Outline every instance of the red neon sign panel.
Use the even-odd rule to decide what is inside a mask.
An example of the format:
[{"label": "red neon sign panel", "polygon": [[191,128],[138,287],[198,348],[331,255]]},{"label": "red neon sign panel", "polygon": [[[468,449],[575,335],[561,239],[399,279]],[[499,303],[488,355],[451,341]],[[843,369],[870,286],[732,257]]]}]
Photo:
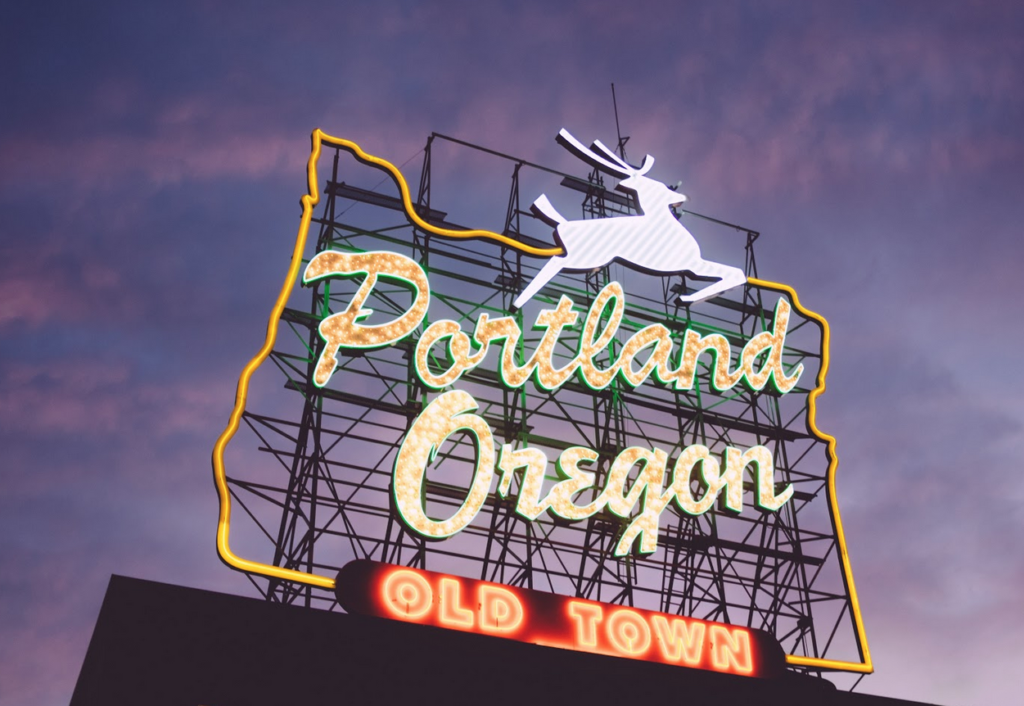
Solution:
[{"label": "red neon sign panel", "polygon": [[528,643],[754,677],[774,677],[785,671],[785,654],[776,641],[765,631],[617,605],[607,604],[538,591],[359,559],[344,566],[338,576],[336,587],[339,603],[350,612],[506,638]]}]

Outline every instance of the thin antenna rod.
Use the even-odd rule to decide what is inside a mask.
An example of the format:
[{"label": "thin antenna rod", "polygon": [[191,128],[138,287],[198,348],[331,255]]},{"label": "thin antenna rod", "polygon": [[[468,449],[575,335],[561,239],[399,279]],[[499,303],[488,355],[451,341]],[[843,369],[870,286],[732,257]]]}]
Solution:
[{"label": "thin antenna rod", "polygon": [[613,100],[613,107],[616,125],[617,135],[617,148],[619,155],[624,161],[626,160],[625,145],[629,138],[628,136],[623,139],[621,132],[617,107],[617,103],[614,82],[611,83],[611,88]]}]

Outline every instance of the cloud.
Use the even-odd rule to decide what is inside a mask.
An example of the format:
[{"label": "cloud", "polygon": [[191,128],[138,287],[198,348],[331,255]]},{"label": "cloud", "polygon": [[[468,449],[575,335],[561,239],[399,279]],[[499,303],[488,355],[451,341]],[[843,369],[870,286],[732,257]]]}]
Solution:
[{"label": "cloud", "polygon": [[1024,448],[1024,419],[1002,406],[972,396],[950,372],[936,369],[910,346],[883,341],[865,342],[856,348],[860,363],[852,372],[833,368],[832,391],[845,405],[840,410],[823,405],[831,414],[829,430],[840,438],[839,497],[850,542],[854,568],[866,614],[887,635],[899,627],[914,635],[925,635],[944,622],[977,632],[997,634],[1007,615],[1017,614],[1020,598],[1014,587],[1024,573],[1024,559],[1006,550],[1000,538],[1020,536],[1024,527],[1015,469]]},{"label": "cloud", "polygon": [[5,434],[22,434],[37,437],[120,437],[133,436],[155,441],[177,433],[210,434],[224,419],[223,410],[230,404],[234,384],[228,378],[215,384],[199,380],[171,380],[155,382],[142,379],[123,361],[56,359],[45,364],[13,363],[0,368],[0,422]]},{"label": "cloud", "polygon": [[[126,454],[125,463],[134,455],[147,475],[161,480],[141,489],[127,477],[113,484],[114,475],[93,454],[63,460],[64,467],[39,467],[37,474],[53,473],[48,492],[41,486],[12,485],[5,477],[5,493],[0,502],[0,529],[8,539],[0,552],[0,632],[0,701],[7,703],[66,704],[74,686],[97,617],[108,580],[113,573],[227,592],[244,592],[246,583],[241,575],[222,569],[212,551],[215,523],[216,499],[208,471],[197,462],[208,453],[208,444],[186,443],[180,454],[148,457],[145,453]],[[139,476],[137,465],[131,475]]]},{"label": "cloud", "polygon": [[129,314],[135,308],[130,300],[116,297],[123,286],[121,273],[108,262],[96,257],[73,257],[51,242],[41,247],[23,240],[0,248],[0,330],[19,324],[35,330],[47,323],[75,321],[95,317],[99,309],[118,310],[122,315]]},{"label": "cloud", "polygon": [[287,170],[297,171],[302,161],[296,156],[308,151],[308,136],[300,133],[284,136],[277,132],[251,131],[240,125],[236,131],[228,127],[211,133],[202,117],[178,115],[173,121],[160,125],[152,136],[111,135],[89,136],[71,136],[58,141],[50,137],[12,137],[0,143],[0,159],[7,165],[0,179],[0,185],[11,187],[29,183],[70,183],[95,189],[126,179],[140,178],[156,185],[177,184],[187,179],[210,182],[226,178],[255,179]]}]

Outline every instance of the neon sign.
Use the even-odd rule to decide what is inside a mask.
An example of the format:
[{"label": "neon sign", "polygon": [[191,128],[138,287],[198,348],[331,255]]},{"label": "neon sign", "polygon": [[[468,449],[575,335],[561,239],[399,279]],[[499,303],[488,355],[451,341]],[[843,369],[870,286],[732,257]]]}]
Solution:
[{"label": "neon sign", "polygon": [[[583,322],[577,356],[568,364],[555,369],[551,355],[563,331],[577,323],[579,316],[571,299],[563,295],[555,309],[540,310],[534,328],[545,333],[530,358],[521,366],[515,361],[523,332],[514,317],[491,318],[486,313],[479,315],[472,338],[455,321],[444,319],[432,323],[420,336],[415,353],[415,370],[426,386],[438,390],[448,387],[483,361],[492,345],[501,345],[499,373],[505,387],[519,388],[532,378],[539,389],[554,391],[574,377],[594,390],[605,390],[617,377],[636,388],[653,375],[659,383],[681,390],[693,389],[699,356],[706,351],[715,359],[712,385],[716,391],[726,391],[741,383],[757,392],[770,383],[777,392],[785,394],[796,386],[804,367],[800,365],[788,373],[781,363],[791,306],[782,297],[777,302],[772,330],[753,336],[743,348],[738,368],[730,372],[731,349],[728,340],[718,332],[705,336],[688,329],[676,366],[672,364],[674,342],[669,330],[660,323],[641,328],[627,340],[615,363],[601,370],[594,360],[607,349],[618,331],[625,308],[625,295],[619,282],[610,282],[598,293]],[[326,251],[314,256],[304,272],[303,283],[308,284],[332,277],[366,276],[346,310],[326,316],[319,325],[319,334],[326,344],[316,365],[315,385],[325,387],[333,374],[340,348],[364,349],[395,345],[412,334],[427,314],[430,298],[428,277],[416,261],[397,253],[384,251],[357,253]],[[386,324],[370,325],[359,324],[373,313],[362,306],[380,278],[388,278],[415,289],[414,302],[402,316]],[[430,370],[431,351],[443,342],[452,364],[441,373]],[[654,348],[638,370],[633,365],[642,352]],[[765,359],[759,370],[756,361]]]},{"label": "neon sign", "polygon": [[560,271],[583,271],[605,266],[616,260],[627,262],[644,271],[662,273],[690,272],[699,278],[711,278],[717,281],[692,294],[680,296],[678,301],[688,303],[701,302],[745,283],[748,279],[740,268],[702,259],[698,242],[679,221],[671,207],[686,202],[687,197],[662,183],[646,176],[655,160],[648,154],[640,167],[634,167],[597,140],[588,149],[566,130],[562,128],[555,140],[576,156],[606,174],[621,179],[615,189],[636,196],[638,214],[569,221],[555,210],[544,194],[532,204],[533,213],[555,228],[555,236],[564,251],[549,260],[514,302],[520,308]]},{"label": "neon sign", "polygon": [[[629,554],[638,538],[640,554],[656,551],[660,515],[671,503],[688,515],[702,515],[722,496],[724,509],[742,512],[744,470],[752,465],[757,508],[777,512],[793,495],[792,485],[776,493],[772,452],[762,445],[745,450],[727,446],[720,464],[705,445],[686,446],[675,461],[667,488],[668,456],[662,449],[631,447],[622,450],[612,463],[607,484],[597,498],[580,507],[572,499],[595,484],[595,474],[579,467],[597,462],[599,452],[583,447],[568,447],[558,455],[555,467],[560,480],[542,497],[548,459],[541,449],[503,445],[498,455],[491,431],[484,419],[472,413],[479,405],[468,392],[453,389],[435,398],[411,425],[394,466],[393,499],[398,512],[411,529],[434,540],[449,537],[467,527],[485,503],[497,467],[500,472],[499,493],[507,497],[516,470],[525,469],[515,512],[533,522],[545,511],[572,522],[585,519],[606,508],[629,522],[613,552],[616,557]],[[575,358],[556,369],[551,358],[557,339],[580,318],[570,298],[562,296],[557,307],[540,311],[534,327],[545,333],[525,365],[516,362],[522,331],[514,317],[491,318],[485,313],[479,316],[471,339],[454,320],[432,322],[419,339],[414,356],[416,374],[430,388],[443,390],[484,360],[492,344],[501,345],[499,373],[505,387],[519,388],[532,378],[537,387],[552,392],[573,378],[596,390],[605,389],[617,376],[635,388],[653,375],[660,384],[688,390],[694,386],[698,357],[707,350],[715,360],[711,386],[722,392],[742,382],[755,391],[770,383],[782,395],[796,387],[803,365],[788,374],[781,363],[790,310],[784,299],[777,300],[772,330],[753,336],[743,349],[737,370],[729,371],[732,350],[722,334],[704,336],[687,329],[678,364],[672,365],[674,341],[664,324],[651,324],[628,338],[615,362],[603,369],[594,362],[616,335],[625,307],[625,295],[620,284],[612,281],[597,294],[583,322]],[[345,310],[325,317],[317,328],[325,344],[315,367],[314,384],[323,388],[332,378],[339,350],[373,348],[397,344],[421,325],[429,307],[430,291],[427,275],[416,261],[394,252],[347,253],[325,250],[311,259],[302,280],[307,284],[333,277],[365,276]],[[463,504],[446,519],[429,518],[423,505],[425,472],[445,440],[460,430],[473,434],[478,457],[473,479]],[[410,307],[396,319],[382,325],[359,324],[373,313],[362,306],[380,278],[395,280],[416,290]],[[430,371],[430,351],[444,340],[451,364],[442,374]],[[692,474],[699,463],[703,494],[695,498],[690,486]],[[653,349],[639,370],[634,367],[635,358],[646,349]],[[627,491],[631,470],[639,465],[642,469]]]},{"label": "neon sign", "polygon": [[785,670],[785,655],[775,640],[763,631],[624,606],[609,604],[359,559],[344,566],[338,576],[336,592],[340,604],[349,612],[498,637],[546,646],[753,677],[776,677]]},{"label": "neon sign", "polygon": [[[235,555],[230,542],[233,490],[225,466],[225,449],[243,424],[250,383],[257,368],[272,355],[295,285],[359,277],[347,302],[331,289],[332,310],[322,309],[312,324],[324,346],[308,341],[309,370],[306,402],[353,396],[333,378],[340,366],[375,355],[405,356],[418,399],[399,410],[406,419],[389,442],[395,466],[381,468],[392,482],[380,489],[405,527],[432,540],[455,536],[478,517],[482,507],[502,507],[531,522],[553,515],[559,528],[588,518],[614,528],[603,557],[656,552],[664,510],[691,517],[706,515],[714,506],[733,514],[742,512],[745,492],[760,512],[746,517],[769,517],[799,495],[789,483],[776,483],[776,470],[794,479],[791,462],[776,461],[769,446],[737,446],[725,438],[669,448],[674,439],[606,445],[515,441],[519,432],[494,434],[481,403],[458,383],[478,384],[483,372],[509,390],[523,390],[528,382],[543,394],[566,389],[570,398],[584,388],[612,395],[650,385],[667,397],[679,392],[700,399],[703,384],[716,394],[766,391],[762,400],[785,396],[807,406],[796,420],[827,457],[822,494],[836,538],[835,560],[846,589],[859,659],[827,659],[792,648],[786,663],[814,668],[872,672],[835,493],[835,440],[816,427],[816,399],[824,390],[829,361],[829,330],[826,320],[803,307],[792,287],[751,277],[739,279],[729,266],[700,260],[696,242],[677,220],[668,224],[669,206],[686,198],[643,175],[650,168],[625,166],[598,143],[587,151],[566,133],[558,141],[605,173],[622,172],[618,189],[634,194],[647,230],[656,220],[665,227],[642,242],[618,231],[640,225],[633,215],[568,222],[541,196],[533,211],[555,228],[556,247],[543,247],[485,230],[451,230],[419,215],[402,173],[390,162],[363,152],[355,143],[315,131],[308,169],[309,187],[288,273],[271,315],[264,345],[241,373],[232,417],[213,450],[214,477],[221,502],[216,545],[223,562],[242,571],[327,589],[346,590],[332,570],[292,560],[268,563]],[[583,306],[564,295],[531,317],[481,313],[455,321],[447,317],[427,322],[437,264],[428,271],[409,256],[387,250],[328,250],[309,256],[308,237],[314,209],[325,191],[316,171],[322,147],[348,151],[361,163],[386,171],[397,186],[404,218],[418,231],[445,239],[492,241],[514,254],[548,259],[515,300],[515,306],[527,305],[558,272],[588,270],[603,256],[569,231],[587,228],[590,236],[610,232],[614,258],[656,273],[684,269],[714,283],[679,298],[693,304],[747,282],[744,298],[756,291],[759,330],[728,338],[715,327],[689,328],[689,315],[641,327],[625,313],[627,297],[620,282],[610,282]],[[521,606],[525,625],[534,625],[541,612],[515,588],[485,589],[454,576],[442,584],[423,573],[430,589],[431,604],[414,601],[415,583],[397,585],[426,624],[443,616],[449,625],[485,632],[515,623]],[[657,630],[670,629],[684,664],[692,633],[672,622],[667,629],[641,610],[646,627],[611,605],[598,614],[586,601],[576,601],[568,618],[580,641],[620,639],[607,653],[622,654],[643,646],[648,633],[655,647]],[[442,444],[469,435],[473,440],[472,476],[455,508],[442,518],[427,509],[425,493],[438,497],[425,477]],[[783,362],[806,358],[796,331],[809,322],[820,329],[820,351],[812,378],[799,387],[804,366]],[[390,321],[380,322],[368,303],[389,298],[384,283],[410,290],[412,298]],[[685,263],[665,259],[671,245],[689,252]],[[792,347],[784,357],[790,317],[796,311]],[[779,294],[773,309],[759,304],[762,292]],[[444,305],[445,292],[438,289],[434,310]],[[480,535],[467,531],[457,542]],[[661,539],[669,547],[671,527]],[[447,487],[443,506],[454,496]],[[789,505],[794,514],[803,501]]]},{"label": "neon sign", "polygon": [[[617,556],[627,555],[639,537],[639,552],[649,554],[657,549],[659,515],[671,503],[689,515],[701,515],[709,510],[721,493],[724,508],[741,513],[743,502],[743,470],[749,466],[755,467],[756,505],[763,510],[778,511],[793,495],[791,484],[777,495],[771,454],[765,446],[755,446],[746,451],[727,446],[721,465],[705,445],[688,445],[677,458],[672,470],[672,481],[664,488],[669,456],[664,450],[629,447],[619,453],[610,467],[607,483],[597,498],[581,506],[572,499],[595,484],[595,474],[579,467],[596,462],[599,456],[595,450],[577,446],[562,450],[555,466],[560,480],[542,497],[541,485],[549,462],[542,450],[530,447],[515,450],[509,443],[502,446],[498,463],[494,440],[485,419],[472,413],[478,405],[466,391],[454,390],[444,393],[431,402],[412,425],[399,452],[394,469],[394,503],[408,526],[422,535],[441,540],[463,530],[483,507],[497,467],[501,475],[497,492],[507,497],[515,470],[525,469],[516,507],[517,514],[532,522],[546,510],[570,522],[585,519],[606,508],[622,519],[631,519],[613,552]],[[476,437],[477,460],[472,483],[462,505],[450,518],[439,520],[428,517],[423,505],[425,472],[443,442],[457,431],[467,431]],[[698,464],[705,489],[701,498],[695,498],[690,486],[692,472]],[[639,465],[642,469],[626,490],[631,470]],[[642,510],[633,516],[638,503]]]}]

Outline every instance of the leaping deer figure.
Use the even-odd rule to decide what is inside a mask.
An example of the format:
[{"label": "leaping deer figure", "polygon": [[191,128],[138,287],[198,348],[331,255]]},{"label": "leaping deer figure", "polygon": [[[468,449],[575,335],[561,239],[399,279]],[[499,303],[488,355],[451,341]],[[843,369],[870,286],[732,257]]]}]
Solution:
[{"label": "leaping deer figure", "polygon": [[641,215],[570,221],[564,218],[543,194],[532,204],[531,209],[538,217],[555,227],[556,236],[565,254],[551,258],[514,302],[514,308],[520,308],[562,270],[589,270],[604,266],[618,258],[640,269],[656,273],[688,272],[698,278],[719,279],[695,293],[679,296],[682,303],[699,303],[747,281],[742,269],[702,259],[698,244],[691,234],[677,219],[670,207],[686,201],[686,196],[645,175],[655,162],[648,154],[639,169],[630,165],[598,140],[588,149],[563,128],[556,137],[557,142],[581,159],[600,170],[621,179],[615,189],[636,194]]}]

